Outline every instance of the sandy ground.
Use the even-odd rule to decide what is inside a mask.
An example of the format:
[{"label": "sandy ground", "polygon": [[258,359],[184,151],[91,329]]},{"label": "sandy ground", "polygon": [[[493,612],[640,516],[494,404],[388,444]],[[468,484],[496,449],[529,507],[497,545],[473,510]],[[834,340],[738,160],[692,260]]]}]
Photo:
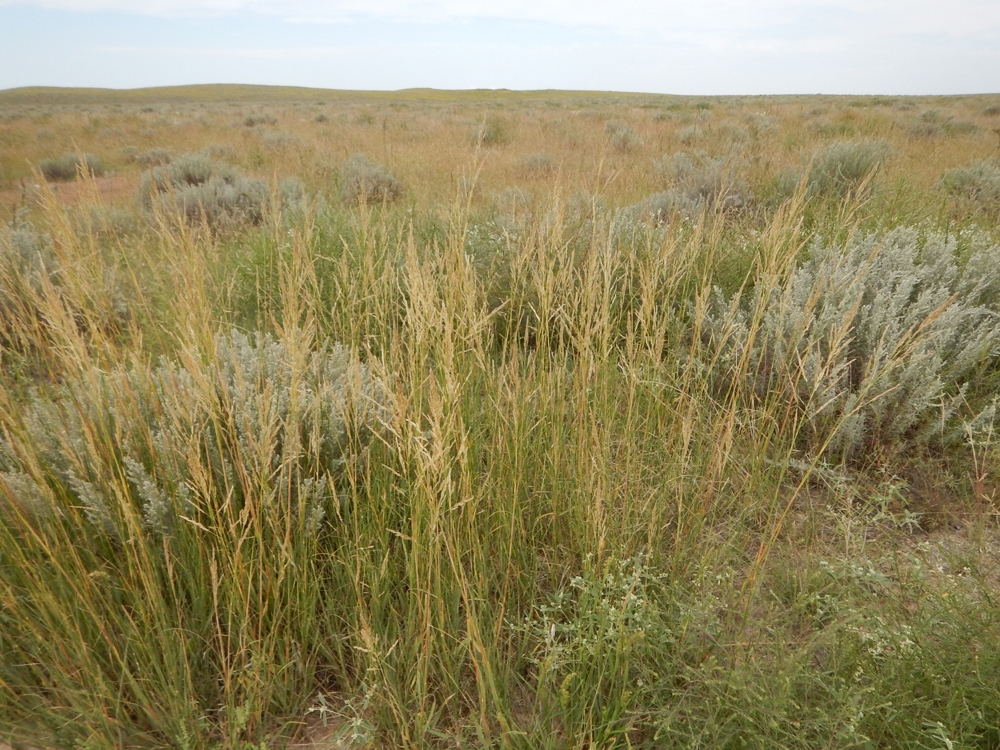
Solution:
[{"label": "sandy ground", "polygon": [[[111,174],[86,182],[49,183],[49,188],[60,204],[71,206],[83,202],[98,202],[106,206],[122,204],[135,201],[136,180],[128,175],[120,174]],[[26,205],[36,204],[42,196],[37,185],[26,180],[23,184],[0,191],[0,215],[8,215],[12,217],[17,208]]]}]

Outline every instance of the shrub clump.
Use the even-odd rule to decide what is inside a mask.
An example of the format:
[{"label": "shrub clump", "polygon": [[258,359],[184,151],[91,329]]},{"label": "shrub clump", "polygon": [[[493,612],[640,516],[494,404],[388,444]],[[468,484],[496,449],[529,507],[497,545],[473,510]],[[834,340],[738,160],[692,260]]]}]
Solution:
[{"label": "shrub clump", "polygon": [[979,161],[966,167],[949,170],[943,175],[940,181],[940,187],[948,193],[958,198],[974,203],[989,207],[1000,207],[1000,165],[991,161]]},{"label": "shrub clump", "polygon": [[96,156],[89,154],[66,153],[57,158],[44,160],[38,164],[38,168],[42,175],[49,181],[69,181],[77,179],[82,174],[93,176],[102,176],[104,171],[100,161]]},{"label": "shrub clump", "polygon": [[942,129],[945,134],[951,136],[967,136],[979,133],[979,127],[974,122],[965,120],[950,120],[942,125]]},{"label": "shrub clump", "polygon": [[172,156],[171,152],[163,148],[154,148],[145,152],[137,154],[134,161],[143,166],[150,167],[166,165],[172,161]]},{"label": "shrub clump", "polygon": [[539,152],[528,155],[522,160],[521,165],[522,170],[527,174],[533,176],[544,176],[552,173],[555,169],[555,164],[552,158],[546,153]]},{"label": "shrub clump", "polygon": [[609,140],[609,144],[612,149],[617,152],[622,153],[630,152],[640,147],[642,143],[641,138],[632,126],[618,120],[609,120],[606,124],[605,130]]},{"label": "shrub clump", "polygon": [[[288,512],[302,532],[316,533],[335,494],[340,470],[385,418],[386,390],[369,369],[338,343],[298,355],[285,343],[267,335],[248,336],[236,331],[216,339],[213,359],[184,365],[164,361],[154,370],[115,371],[63,384],[54,398],[34,397],[24,415],[23,445],[16,451],[0,449],[0,475],[14,499],[35,515],[57,516],[69,511],[59,500],[80,511],[94,530],[116,539],[131,538],[130,513],[155,537],[169,536],[177,530],[182,516],[207,529],[218,523],[221,505],[252,503],[277,517]],[[30,470],[14,455],[34,455]],[[128,478],[128,498],[122,498],[121,475]]]},{"label": "shrub clump", "polygon": [[[48,335],[49,318],[57,307],[82,330],[97,327],[106,331],[120,329],[129,317],[129,305],[118,278],[111,267],[91,259],[86,265],[77,264],[68,272],[50,236],[36,230],[21,210],[10,224],[0,228],[0,345],[26,351]],[[91,225],[86,231],[98,231]]]},{"label": "shrub clump", "polygon": [[243,123],[246,127],[255,127],[259,125],[273,125],[277,123],[277,118],[272,115],[254,114],[246,116]]},{"label": "shrub clump", "polygon": [[679,129],[676,135],[677,140],[686,145],[690,144],[705,137],[705,131],[700,127],[696,125],[692,125]]},{"label": "shrub clump", "polygon": [[342,170],[343,188],[342,192],[344,201],[351,204],[372,204],[393,202],[402,195],[402,185],[387,168],[372,161],[365,154],[356,154],[344,163]]},{"label": "shrub clump", "polygon": [[656,226],[669,225],[675,217],[690,219],[697,218],[704,210],[707,204],[704,200],[692,198],[680,191],[673,189],[652,194],[627,209],[626,213],[633,217]]},{"label": "shrub clump", "polygon": [[510,124],[506,120],[496,117],[491,117],[484,120],[478,127],[473,135],[473,143],[486,147],[494,147],[506,145],[511,141],[512,137]]},{"label": "shrub clump", "polygon": [[[879,140],[845,140],[834,142],[813,152],[807,178],[808,190],[811,195],[830,195],[845,196],[850,192],[856,190],[879,170],[890,154],[890,147],[886,142]],[[783,176],[782,193],[791,194],[801,178],[801,173],[790,172]]]},{"label": "shrub clump", "polygon": [[42,294],[42,287],[46,281],[52,285],[58,282],[56,257],[52,241],[48,235],[37,232],[21,213],[16,216],[14,222],[0,231],[0,282],[0,326],[5,329],[3,339],[8,337],[7,330],[15,317],[23,317],[27,307],[32,306],[30,301]]},{"label": "shrub clump", "polygon": [[300,140],[294,136],[286,132],[278,131],[269,131],[262,134],[262,142],[265,147],[270,150],[282,150],[291,147],[301,145]]},{"label": "shrub clump", "polygon": [[957,262],[955,241],[936,234],[921,242],[916,230],[901,227],[884,237],[871,236],[851,241],[846,248],[815,242],[808,260],[782,280],[757,284],[746,301],[739,294],[727,299],[719,291],[705,329],[716,377],[727,387],[742,388],[750,400],[778,399],[795,405],[805,422],[806,447],[835,460],[858,459],[875,446],[914,449],[933,443],[947,444],[967,437],[957,417],[970,406],[974,424],[992,423],[994,416],[989,393],[971,391],[969,384],[976,369],[1000,357],[1000,246],[976,250],[965,264]]},{"label": "shrub clump", "polygon": [[655,170],[661,181],[691,207],[702,204],[714,209],[738,209],[747,205],[751,199],[749,188],[736,174],[732,163],[722,158],[713,158],[701,152],[680,152],[663,157],[655,163]]},{"label": "shrub clump", "polygon": [[[205,154],[186,154],[173,159],[170,164],[144,172],[140,179],[139,196],[141,204],[148,210],[159,209],[182,216],[191,223],[205,221],[211,226],[232,226],[245,222],[258,223],[262,220],[271,201],[271,189],[264,180],[247,177],[230,165],[218,164]],[[293,190],[283,197],[285,204],[298,202]]]}]

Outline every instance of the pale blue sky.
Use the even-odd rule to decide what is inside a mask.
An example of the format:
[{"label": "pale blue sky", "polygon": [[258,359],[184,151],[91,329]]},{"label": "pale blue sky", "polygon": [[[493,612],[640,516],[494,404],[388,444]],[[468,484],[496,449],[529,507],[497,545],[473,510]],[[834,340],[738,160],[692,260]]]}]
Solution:
[{"label": "pale blue sky", "polygon": [[41,0],[29,2],[0,1],[0,88],[33,85],[131,87],[216,82],[278,84],[357,89],[441,88],[588,89],[691,94],[831,93],[836,94],[943,94],[1000,92],[1000,0],[833,0],[829,2],[707,0],[688,2],[645,0],[511,0],[504,2],[433,0]]}]

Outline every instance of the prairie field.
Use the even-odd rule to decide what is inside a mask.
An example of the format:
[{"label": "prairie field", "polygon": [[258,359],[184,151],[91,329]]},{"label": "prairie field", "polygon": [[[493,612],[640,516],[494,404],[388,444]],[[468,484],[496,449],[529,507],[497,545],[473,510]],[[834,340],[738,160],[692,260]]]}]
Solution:
[{"label": "prairie field", "polygon": [[524,748],[1000,748],[1000,97],[686,97],[592,92],[406,91],[390,93],[213,86],[139,90],[25,89],[0,91],[0,740],[16,748]]}]

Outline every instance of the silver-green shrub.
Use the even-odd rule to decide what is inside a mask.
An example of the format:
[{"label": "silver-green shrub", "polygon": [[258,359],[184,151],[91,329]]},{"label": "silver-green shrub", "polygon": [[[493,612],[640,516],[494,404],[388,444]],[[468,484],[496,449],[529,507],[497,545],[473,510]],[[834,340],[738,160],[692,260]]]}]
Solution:
[{"label": "silver-green shrub", "polygon": [[99,159],[91,154],[66,153],[57,158],[44,160],[38,164],[39,170],[46,179],[52,181],[68,181],[75,180],[82,173],[94,176],[102,176],[103,168]]},{"label": "silver-green shrub", "polygon": [[885,235],[853,239],[846,247],[815,242],[808,260],[780,280],[760,281],[746,297],[727,298],[719,291],[705,328],[714,376],[721,385],[742,390],[749,400],[785,399],[805,418],[807,446],[831,459],[855,459],[871,446],[917,447],[933,443],[944,444],[965,438],[959,417],[993,420],[989,394],[969,392],[969,381],[978,367],[1000,356],[1000,246],[981,247],[964,263],[958,261],[956,241],[937,234],[921,239],[916,229],[902,228]]},{"label": "silver-green shrub", "polygon": [[522,170],[527,174],[533,176],[543,176],[548,175],[555,171],[556,165],[551,156],[543,152],[529,154],[522,160],[521,165]]},{"label": "silver-green shrub", "polygon": [[[97,326],[106,331],[120,329],[129,318],[129,304],[120,280],[112,264],[90,262],[84,267],[67,267],[64,254],[58,253],[50,235],[36,230],[22,209],[9,225],[0,225],[0,345],[23,349],[37,343],[48,327],[53,304],[58,305],[80,328]],[[96,237],[100,230],[91,225],[84,230]]]},{"label": "silver-green shrub", "polygon": [[652,194],[627,209],[627,213],[640,220],[659,226],[669,224],[675,216],[686,219],[696,219],[705,210],[706,202],[677,190],[668,190]]},{"label": "silver-green shrub", "polygon": [[[0,266],[3,270],[5,280],[20,278],[37,289],[43,275],[54,282],[56,269],[56,261],[54,248],[50,235],[37,232],[27,217],[26,211],[17,213],[12,223],[0,229]],[[5,295],[11,294],[10,288],[0,287],[0,305]]]},{"label": "silver-green shrub", "polygon": [[951,136],[965,136],[976,135],[980,130],[977,124],[971,121],[965,120],[952,120],[942,124],[942,129],[945,134]]},{"label": "silver-green shrub", "polygon": [[278,151],[292,147],[301,145],[301,139],[286,132],[280,131],[267,131],[262,134],[262,143],[266,149]]},{"label": "silver-green shrub", "polygon": [[846,195],[849,191],[858,189],[863,182],[878,171],[890,154],[890,147],[886,142],[879,140],[844,140],[833,142],[814,151],[808,173],[808,188],[810,193],[816,195]]},{"label": "silver-green shrub", "polygon": [[956,197],[987,207],[1000,207],[1000,163],[988,161],[978,161],[966,167],[949,170],[941,177],[940,187],[948,193]]},{"label": "silver-green shrub", "polygon": [[243,124],[247,127],[254,127],[260,125],[273,125],[277,123],[277,119],[274,115],[252,114],[245,117]]},{"label": "silver-green shrub", "polygon": [[676,134],[677,139],[681,144],[689,145],[706,137],[706,131],[696,125],[689,125],[678,130]]},{"label": "silver-green shrub", "polygon": [[606,124],[605,131],[608,137],[609,144],[612,150],[622,153],[630,152],[641,146],[642,142],[641,138],[632,126],[619,120],[609,120]]},{"label": "silver-green shrub", "polygon": [[159,166],[169,164],[172,160],[172,155],[169,150],[162,148],[154,148],[144,152],[136,154],[134,161],[141,165],[148,167]]},{"label": "silver-green shrub", "polygon": [[[271,189],[264,180],[247,177],[230,165],[216,163],[206,154],[186,154],[173,159],[169,164],[146,171],[140,177],[139,198],[142,205],[148,210],[155,208],[184,218],[191,223],[205,221],[211,226],[231,226],[246,222],[255,223],[262,221],[271,201]],[[286,203],[294,197],[295,190],[284,196]]]},{"label": "silver-green shrub", "polygon": [[0,228],[0,344],[7,346],[16,346],[20,330],[32,327],[39,316],[37,301],[44,292],[43,287],[47,284],[56,285],[58,281],[58,266],[52,241],[48,235],[37,232],[21,211],[10,225]]},{"label": "silver-green shrub", "polygon": [[344,162],[342,170],[343,196],[345,202],[353,204],[365,203],[372,204],[392,202],[402,195],[402,185],[387,168],[372,161],[365,154],[356,154]]},{"label": "silver-green shrub", "polygon": [[736,173],[731,161],[721,158],[713,158],[701,152],[680,152],[660,158],[655,164],[656,174],[665,185],[691,202],[707,204],[709,208],[738,209],[749,203],[751,196],[746,184]]},{"label": "silver-green shrub", "polygon": [[[216,339],[214,357],[195,363],[162,362],[158,367],[98,373],[62,384],[53,398],[37,396],[25,408],[22,427],[8,445],[0,444],[0,475],[8,496],[33,515],[58,515],[66,505],[80,509],[93,528],[112,537],[125,536],[129,511],[153,535],[171,535],[183,519],[209,527],[222,503],[252,504],[278,513],[297,513],[296,520],[312,533],[319,528],[327,504],[335,495],[341,470],[385,419],[386,392],[381,382],[349,350],[338,344],[305,352],[267,335],[248,336],[235,331]],[[127,479],[127,508],[123,508],[122,481]]]}]

